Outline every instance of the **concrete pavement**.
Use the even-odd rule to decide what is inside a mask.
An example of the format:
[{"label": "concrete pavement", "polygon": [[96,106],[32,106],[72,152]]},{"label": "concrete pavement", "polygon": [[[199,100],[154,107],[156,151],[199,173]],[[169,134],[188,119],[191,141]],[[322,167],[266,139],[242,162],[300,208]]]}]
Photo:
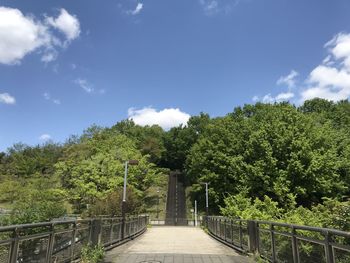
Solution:
[{"label": "concrete pavement", "polygon": [[162,263],[236,263],[243,263],[254,262],[246,256],[240,255],[232,249],[224,245],[212,238],[199,228],[189,227],[176,227],[160,226],[148,229],[147,232],[135,240],[127,243],[112,250],[107,253],[105,262],[114,263],[139,263],[143,262]]}]

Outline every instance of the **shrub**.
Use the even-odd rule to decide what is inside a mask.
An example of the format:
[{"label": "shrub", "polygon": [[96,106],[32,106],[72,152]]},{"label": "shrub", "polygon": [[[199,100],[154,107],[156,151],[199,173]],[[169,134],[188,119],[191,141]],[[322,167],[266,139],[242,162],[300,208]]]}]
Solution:
[{"label": "shrub", "polygon": [[99,245],[95,246],[87,245],[89,246],[84,246],[82,249],[82,254],[81,259],[82,257],[82,263],[97,263],[102,262],[102,261],[104,257],[104,249],[103,247]]}]

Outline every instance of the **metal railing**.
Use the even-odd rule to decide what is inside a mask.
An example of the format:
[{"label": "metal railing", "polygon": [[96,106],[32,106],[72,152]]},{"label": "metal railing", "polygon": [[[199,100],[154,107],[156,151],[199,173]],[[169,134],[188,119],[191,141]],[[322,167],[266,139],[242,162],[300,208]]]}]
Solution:
[{"label": "metal railing", "polygon": [[[150,220],[150,224],[153,225],[159,225],[178,226],[195,226],[195,220],[190,218],[170,218],[172,219],[167,218],[167,219],[151,218]],[[201,221],[199,218],[197,221],[197,226],[200,226],[201,222]]]},{"label": "metal railing", "polygon": [[[75,259],[79,258],[81,254],[81,250],[84,245],[90,244],[95,245],[100,244],[106,248],[112,247],[120,244],[144,232],[146,229],[148,221],[148,216],[140,216],[136,217],[130,217],[123,221],[122,218],[101,218],[80,220],[64,221],[58,221],[0,227],[0,263],[23,263],[27,262],[36,263],[56,263],[71,262]],[[124,232],[122,234],[122,224],[125,223]]]},{"label": "metal railing", "polygon": [[333,229],[304,226],[274,222],[250,220],[230,219],[222,217],[208,217],[206,223],[210,234],[216,238],[230,246],[243,252],[257,253],[270,262],[303,263],[350,263],[350,233]]}]

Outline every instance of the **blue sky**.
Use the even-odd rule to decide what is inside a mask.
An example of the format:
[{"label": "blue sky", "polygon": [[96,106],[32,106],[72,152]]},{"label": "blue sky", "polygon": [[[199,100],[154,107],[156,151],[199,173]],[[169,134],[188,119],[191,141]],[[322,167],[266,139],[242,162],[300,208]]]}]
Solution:
[{"label": "blue sky", "polygon": [[166,128],[185,122],[189,116],[204,111],[213,116],[225,115],[237,106],[257,101],[270,102],[288,100],[296,104],[314,97],[321,97],[335,101],[348,98],[350,93],[350,2],[346,0],[175,0],[89,0],[62,1],[46,0],[0,0],[0,152],[16,142],[32,144],[42,143],[49,139],[62,143],[70,134],[79,134],[93,123],[104,126],[111,126],[120,120],[132,117],[141,125],[157,123]]}]

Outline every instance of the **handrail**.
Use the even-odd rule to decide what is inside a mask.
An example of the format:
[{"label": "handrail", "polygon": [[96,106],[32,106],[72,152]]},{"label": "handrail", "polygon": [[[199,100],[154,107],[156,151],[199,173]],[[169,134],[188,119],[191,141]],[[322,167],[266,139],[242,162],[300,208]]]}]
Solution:
[{"label": "handrail", "polygon": [[237,218],[233,219],[222,216],[209,216],[209,218],[213,218],[230,220],[235,221],[245,221],[243,222],[253,221],[259,224],[272,224],[276,226],[287,227],[293,227],[297,229],[304,230],[308,230],[312,231],[323,232],[328,231],[328,232],[347,237],[350,237],[350,232],[343,231],[335,229],[327,228],[321,228],[319,227],[302,225],[285,223],[281,222],[268,221],[264,220],[246,220]]},{"label": "handrail", "polygon": [[350,233],[340,230],[310,226],[305,226],[285,223],[260,220],[253,220],[233,219],[215,216],[210,216],[208,219],[207,227],[210,234],[220,241],[242,252],[247,252],[256,253],[271,262],[288,262],[299,263],[310,262],[343,263],[350,262]]},{"label": "handrail", "polygon": [[[145,231],[148,223],[148,216],[134,216],[127,217],[125,221],[122,221],[120,217],[110,218],[96,218],[58,221],[44,222],[0,227],[0,263],[35,262],[70,262],[80,257],[82,247],[88,244],[95,245],[99,244],[107,249],[116,246],[141,234]],[[123,236],[121,232],[123,222],[125,225]]]}]

